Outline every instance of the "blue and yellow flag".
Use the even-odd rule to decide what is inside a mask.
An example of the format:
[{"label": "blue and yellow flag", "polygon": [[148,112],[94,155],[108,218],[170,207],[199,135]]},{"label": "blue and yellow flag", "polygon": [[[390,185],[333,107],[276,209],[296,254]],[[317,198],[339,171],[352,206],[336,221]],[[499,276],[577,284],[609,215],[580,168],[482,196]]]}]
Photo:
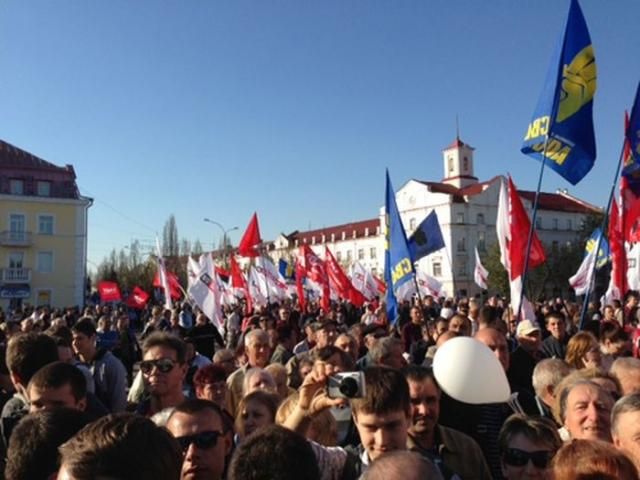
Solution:
[{"label": "blue and yellow flag", "polygon": [[596,260],[597,269],[599,269],[608,263],[611,254],[608,242],[606,238],[602,234],[600,228],[596,228],[586,243],[584,257],[588,255],[593,252],[597,245],[599,237],[603,236],[600,241],[600,247],[597,255]]},{"label": "blue and yellow flag", "polygon": [[385,238],[385,280],[387,284],[387,310],[389,323],[394,323],[396,319],[397,302],[396,295],[399,288],[408,282],[413,281],[415,273],[409,249],[406,235],[397,206],[394,192],[387,169],[386,176]]},{"label": "blue and yellow flag", "polygon": [[593,99],[596,89],[596,66],[594,52],[585,20],[577,0],[572,0],[565,28],[554,53],[544,86],[531,122],[528,127],[521,151],[540,161],[545,160],[546,164],[575,186],[591,169],[596,157],[596,149],[593,122]]},{"label": "blue and yellow flag", "polygon": [[633,182],[638,182],[640,179],[640,82],[636,92],[634,104],[627,122],[625,126],[625,138],[624,163],[622,175],[626,177]]},{"label": "blue and yellow flag", "polygon": [[279,272],[285,280],[295,280],[295,270],[293,262],[288,262],[283,259],[279,259]]}]

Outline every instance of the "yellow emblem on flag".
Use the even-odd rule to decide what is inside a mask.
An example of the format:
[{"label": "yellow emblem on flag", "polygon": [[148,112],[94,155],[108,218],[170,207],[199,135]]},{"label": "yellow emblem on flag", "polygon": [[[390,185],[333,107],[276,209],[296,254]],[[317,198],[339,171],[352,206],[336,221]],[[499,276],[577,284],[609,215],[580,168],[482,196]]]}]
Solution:
[{"label": "yellow emblem on flag", "polygon": [[562,87],[561,91],[557,117],[557,121],[561,122],[570,117],[577,112],[586,104],[592,100],[596,90],[597,76],[597,72],[594,53],[592,45],[588,45],[577,54],[569,65],[564,65],[563,72]]}]

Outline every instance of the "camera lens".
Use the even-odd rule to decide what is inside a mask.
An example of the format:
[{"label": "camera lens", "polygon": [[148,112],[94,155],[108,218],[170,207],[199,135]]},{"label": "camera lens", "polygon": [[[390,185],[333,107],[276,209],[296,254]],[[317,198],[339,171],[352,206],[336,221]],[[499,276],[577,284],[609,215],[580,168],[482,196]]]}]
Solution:
[{"label": "camera lens", "polygon": [[359,390],[357,381],[353,378],[347,377],[342,380],[339,386],[339,390],[345,397],[349,398],[353,398],[357,396]]}]

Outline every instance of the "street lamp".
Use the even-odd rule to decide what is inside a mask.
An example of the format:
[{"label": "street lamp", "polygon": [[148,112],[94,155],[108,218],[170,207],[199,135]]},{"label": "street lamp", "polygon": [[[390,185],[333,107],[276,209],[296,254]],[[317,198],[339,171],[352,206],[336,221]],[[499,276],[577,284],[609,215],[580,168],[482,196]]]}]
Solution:
[{"label": "street lamp", "polygon": [[214,220],[207,218],[203,218],[205,222],[213,224],[220,228],[223,234],[222,245],[222,256],[223,264],[226,264],[227,242],[227,234],[232,231],[238,230],[240,228],[236,226],[228,229],[227,229],[220,223]]}]

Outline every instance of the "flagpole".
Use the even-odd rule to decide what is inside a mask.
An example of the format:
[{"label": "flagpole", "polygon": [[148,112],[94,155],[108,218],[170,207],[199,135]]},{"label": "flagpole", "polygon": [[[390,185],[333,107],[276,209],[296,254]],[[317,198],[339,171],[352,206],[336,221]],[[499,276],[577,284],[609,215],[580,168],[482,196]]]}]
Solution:
[{"label": "flagpole", "polygon": [[528,275],[528,268],[531,246],[535,229],[540,192],[541,188],[545,164],[546,153],[549,139],[549,135],[547,133],[545,140],[542,154],[541,165],[536,192],[534,199],[533,209],[530,228],[528,235],[527,245],[525,253],[525,257],[524,268],[522,276],[522,287],[518,307],[516,314],[516,320],[519,321],[526,287],[526,282]]},{"label": "flagpole", "polygon": [[[588,302],[592,292],[592,285],[595,286],[595,279],[601,242],[609,216],[611,207],[615,193],[615,189],[620,175],[624,154],[626,140],[624,140],[620,153],[617,167],[611,188],[606,209],[601,224],[601,234],[598,239],[596,247],[596,257],[589,280],[589,284],[585,293],[579,326],[579,330],[583,329],[586,317],[586,311],[588,306]],[[622,211],[620,215],[624,215]],[[623,291],[620,295],[624,295]]]}]

